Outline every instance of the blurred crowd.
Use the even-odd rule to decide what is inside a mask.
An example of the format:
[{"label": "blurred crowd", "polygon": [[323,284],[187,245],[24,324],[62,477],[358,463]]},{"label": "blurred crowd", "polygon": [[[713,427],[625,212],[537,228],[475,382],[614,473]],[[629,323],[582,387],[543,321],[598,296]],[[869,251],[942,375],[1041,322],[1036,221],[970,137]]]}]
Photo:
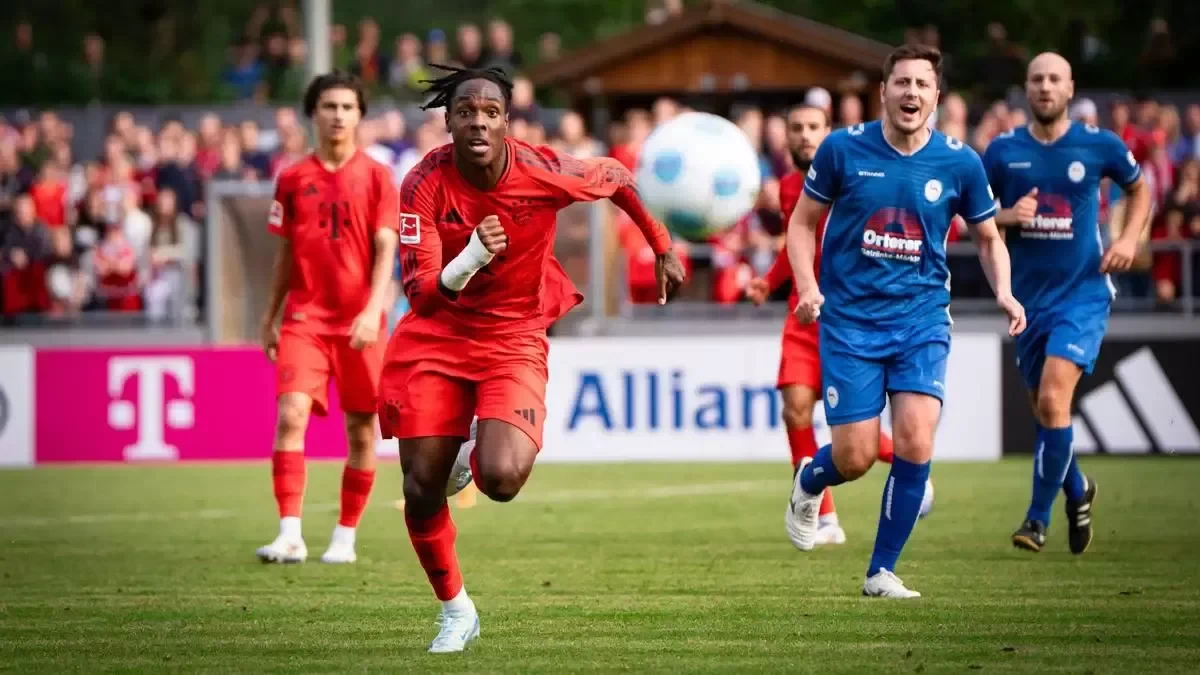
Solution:
[{"label": "blurred crowd", "polygon": [[[0,307],[4,316],[27,315],[71,316],[85,312],[142,313],[152,321],[190,322],[204,310],[205,187],[213,180],[268,181],[312,150],[313,138],[293,106],[278,107],[269,126],[206,115],[191,129],[175,118],[149,129],[127,112],[113,116],[99,157],[72,156],[73,129],[51,109],[22,119],[0,120]],[[408,33],[395,39],[393,52],[385,52],[378,25],[364,18],[352,40],[343,26],[333,27],[334,58],[378,90],[405,91],[420,99],[429,62],[502,66],[515,74],[509,133],[525,141],[548,144],[577,157],[609,155],[635,168],[642,144],[655,127],[687,109],[681,102],[662,97],[646,109],[630,109],[603,129],[590,130],[584,118],[573,111],[550,117],[539,107],[531,81],[521,75],[522,57],[514,51],[511,27],[496,19],[483,29],[467,23],[458,27],[452,48],[445,34],[433,30],[423,41]],[[1148,99],[1119,101],[1103,112],[1089,99],[1075,100],[1070,115],[1079,121],[1114,128],[1140,160],[1155,197],[1155,216],[1145,242],[1200,240],[1200,104],[1180,109]],[[721,303],[741,303],[748,280],[767,271],[782,244],[778,181],[794,168],[786,144],[785,110],[738,105],[729,113],[760,155],[764,183],[756,209],[734,227],[705,245],[678,243],[693,279],[686,296]],[[273,17],[255,12],[226,72],[226,84],[253,98],[281,86],[297,101],[304,83],[302,64],[307,53],[293,12]],[[359,144],[374,158],[392,168],[397,184],[428,151],[448,141],[441,110],[408,119],[395,109],[375,113],[360,126]],[[981,83],[998,102],[973,112],[959,93],[945,93],[935,120],[939,130],[983,150],[995,135],[1027,123],[1026,112],[1002,101],[1012,91],[992,76]],[[1181,253],[1148,246],[1132,272],[1118,279],[1125,295],[1165,305],[1198,288],[1185,289]],[[614,221],[621,252],[617,259],[632,302],[652,302],[655,296],[653,255],[623,213]],[[875,93],[850,80],[835,91],[811,88],[803,99],[826,110],[837,127],[863,122]],[[974,256],[954,257],[955,295],[986,298],[990,293]],[[1021,81],[1019,50],[1005,41],[1002,27],[989,33],[997,53],[991,67],[1010,83]],[[1104,223],[1122,208],[1119,190],[1104,190]],[[909,40],[937,44],[936,28],[910,30]],[[679,7],[668,1],[646,19],[659,22]],[[547,56],[557,49],[553,34],[541,40]],[[965,227],[957,223],[950,240],[965,238]]]}]

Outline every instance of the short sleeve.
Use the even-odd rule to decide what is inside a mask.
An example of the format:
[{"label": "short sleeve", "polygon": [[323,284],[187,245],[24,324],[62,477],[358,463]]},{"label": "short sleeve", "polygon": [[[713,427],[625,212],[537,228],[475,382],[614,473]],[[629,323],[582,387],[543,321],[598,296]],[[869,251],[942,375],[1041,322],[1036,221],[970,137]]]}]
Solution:
[{"label": "short sleeve", "polygon": [[1102,175],[1106,176],[1123,187],[1129,186],[1137,182],[1141,177],[1141,168],[1133,153],[1115,133],[1106,130],[1102,132],[1101,146],[1103,155],[1103,162]]},{"label": "short sleeve", "polygon": [[811,198],[823,204],[828,204],[837,199],[840,185],[840,175],[841,165],[839,136],[828,137],[819,147],[806,175],[803,187],[803,191]]},{"label": "short sleeve", "polygon": [[970,154],[965,158],[960,195],[959,208],[958,212],[969,225],[976,225],[995,215],[998,207],[982,161],[973,150],[966,149]]},{"label": "short sleeve", "polygon": [[399,193],[390,175],[384,169],[380,169],[375,172],[375,180],[377,188],[378,199],[375,210],[375,221],[372,226],[378,229],[389,229],[395,231],[400,228],[399,216],[400,212],[399,203]]},{"label": "short sleeve", "polygon": [[984,169],[986,178],[994,194],[1005,195],[1004,184],[1004,173],[1001,169],[1003,163],[999,156],[1001,153],[1000,147],[994,140],[986,149],[981,159]]},{"label": "short sleeve", "polygon": [[291,186],[293,182],[288,178],[288,174],[283,174],[277,180],[274,197],[269,209],[267,223],[269,232],[278,236],[290,238],[293,230],[294,212],[294,191]]}]

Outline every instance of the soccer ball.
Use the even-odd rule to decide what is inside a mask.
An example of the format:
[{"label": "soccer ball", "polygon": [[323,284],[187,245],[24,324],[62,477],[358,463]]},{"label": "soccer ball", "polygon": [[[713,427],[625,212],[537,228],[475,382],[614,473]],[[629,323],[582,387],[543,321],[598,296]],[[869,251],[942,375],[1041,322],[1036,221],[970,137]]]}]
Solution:
[{"label": "soccer ball", "polygon": [[762,180],[759,158],[743,131],[728,120],[712,114],[692,112],[683,114],[659,126],[647,139],[642,148],[636,173],[637,186],[646,206],[676,235],[692,242],[705,242],[734,225],[752,209],[758,197]]},{"label": "soccer ball", "polygon": [[932,509],[934,498],[934,487],[931,479],[927,479],[927,481],[922,501],[919,512],[919,519],[923,519],[929,514]]}]

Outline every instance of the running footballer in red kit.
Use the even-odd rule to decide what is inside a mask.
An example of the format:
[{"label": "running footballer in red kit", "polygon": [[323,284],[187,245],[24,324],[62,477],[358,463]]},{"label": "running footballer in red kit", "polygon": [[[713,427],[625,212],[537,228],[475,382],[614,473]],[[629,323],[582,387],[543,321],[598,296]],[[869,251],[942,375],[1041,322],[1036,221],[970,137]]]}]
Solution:
[{"label": "running footballer in red kit", "polygon": [[367,109],[363,85],[354,76],[336,71],[313,79],[304,96],[304,112],[314,120],[318,142],[317,151],[281,172],[269,217],[269,230],[283,240],[275,264],[272,293],[263,323],[263,348],[276,364],[278,412],[273,460],[273,483],[280,519],[279,537],[256,552],[262,562],[303,563],[308,553],[301,532],[301,510],[306,481],[304,442],[310,414],[327,415],[330,380],[335,381],[345,418],[349,450],[342,480],[340,517],[322,563],[355,563],[355,533],[375,479],[377,391],[387,336],[384,303],[395,260],[399,226],[398,197],[390,170],[355,146],[356,129]]},{"label": "running footballer in red kit", "polygon": [[452,143],[432,151],[408,174],[401,188],[400,245],[404,289],[412,310],[400,321],[389,343],[380,388],[381,428],[385,437],[398,437],[404,481],[405,518],[413,547],[442,606],[441,627],[429,650],[436,653],[459,652],[479,634],[479,616],[464,587],[454,548],[456,531],[445,498],[474,481],[480,492],[498,502],[512,501],[527,479],[542,444],[548,353],[547,327],[583,299],[551,254],[558,211],[571,203],[609,198],[636,222],[656,254],[660,304],[672,297],[684,278],[683,266],[671,250],[670,235],[642,206],[629,170],[613,159],[580,160],[506,137],[512,84],[501,69],[471,70],[444,68],[450,74],[431,82],[429,108],[444,108]]},{"label": "running footballer in red kit", "polygon": [[[797,468],[801,459],[814,456],[819,449],[813,425],[813,412],[821,391],[821,369],[819,355],[817,323],[804,325],[793,315],[798,300],[794,287],[789,295],[789,314],[783,329],[780,369],[777,384],[783,399],[783,418],[787,431],[793,471]],[[787,118],[787,141],[796,169],[780,180],[780,201],[785,229],[802,192],[805,176],[820,144],[831,130],[827,113],[821,108],[801,103],[791,108]],[[757,305],[793,278],[786,250],[781,250],[765,277],[752,280],[747,288],[747,297]],[[826,489],[820,509],[820,526],[816,540],[817,545],[844,543],[846,538],[837,518],[831,490]],[[891,437],[884,431],[880,440],[880,460],[890,463],[892,456]],[[824,224],[823,218],[817,227],[815,266],[820,267],[820,243]]]}]

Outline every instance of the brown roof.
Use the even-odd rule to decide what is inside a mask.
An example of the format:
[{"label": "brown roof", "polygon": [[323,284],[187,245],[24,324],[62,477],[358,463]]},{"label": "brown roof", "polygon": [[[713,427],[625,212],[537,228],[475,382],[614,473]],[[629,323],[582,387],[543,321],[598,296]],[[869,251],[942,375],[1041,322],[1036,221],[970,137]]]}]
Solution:
[{"label": "brown roof", "polygon": [[658,25],[645,25],[626,33],[598,41],[564,54],[556,60],[540,64],[529,72],[530,79],[538,86],[556,86],[579,81],[607,66],[714,28],[730,28],[804,52],[815,53],[846,64],[849,68],[865,70],[874,76],[893,47],[886,44],[824,24],[790,14],[750,1],[722,0],[704,0],[678,16]]}]

